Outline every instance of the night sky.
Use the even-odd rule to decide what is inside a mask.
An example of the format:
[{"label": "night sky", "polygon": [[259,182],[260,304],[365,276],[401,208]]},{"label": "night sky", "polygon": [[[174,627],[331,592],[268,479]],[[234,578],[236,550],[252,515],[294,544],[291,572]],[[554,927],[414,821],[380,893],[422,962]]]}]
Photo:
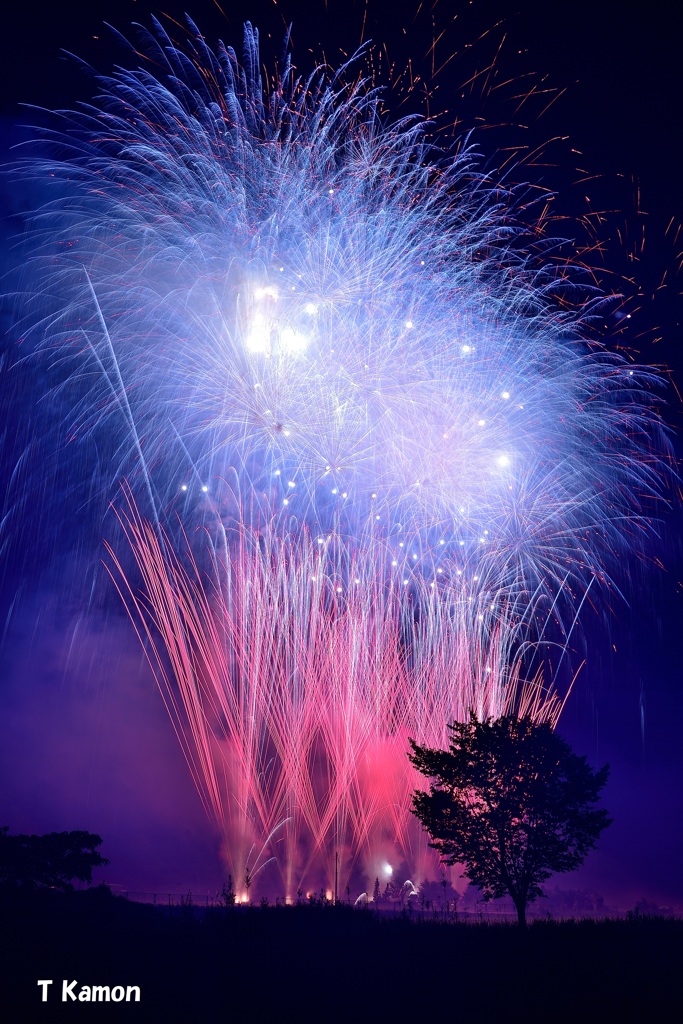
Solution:
[{"label": "night sky", "polygon": [[[556,190],[565,232],[571,232],[588,208],[608,211],[600,227],[602,286],[625,293],[628,301],[605,327],[648,362],[672,371],[667,422],[679,429],[683,360],[680,344],[683,276],[678,271],[683,243],[681,198],[683,75],[671,3],[650,2],[638,17],[584,0],[560,8],[538,3],[436,3],[431,10],[402,2],[363,4],[349,0],[229,3],[222,12],[209,0],[163,6],[129,0],[66,1],[45,11],[16,3],[2,18],[1,140],[4,160],[11,145],[31,136],[18,127],[45,117],[20,108],[21,102],[47,108],[67,107],[94,92],[87,74],[63,49],[102,71],[131,57],[112,40],[105,21],[127,34],[130,22],[163,11],[179,19],[185,6],[211,42],[220,37],[239,49],[244,19],[260,27],[266,63],[279,53],[286,23],[292,20],[295,62],[305,71],[324,55],[334,66],[364,38],[383,46],[399,66],[412,58],[417,74],[431,78],[431,40],[438,37],[427,109],[446,125],[455,117],[463,129],[480,127],[474,139],[492,167],[508,144],[544,151],[517,175]],[[190,781],[164,708],[122,610],[116,611],[98,560],[98,504],[60,478],[60,450],[54,442],[38,444],[58,415],[43,370],[18,358],[15,302],[7,299],[2,308],[3,477],[7,486],[0,525],[0,626],[3,630],[0,678],[0,782],[4,799],[0,824],[28,833],[82,828],[101,834],[111,864],[100,876],[125,890],[214,893],[223,883],[218,844]],[[664,514],[643,559],[623,564],[619,581],[625,596],[586,614],[574,654],[575,665],[587,658],[561,720],[560,732],[594,764],[612,765],[604,800],[615,821],[580,872],[556,880],[563,888],[586,889],[625,909],[642,897],[683,911],[683,683],[680,652],[683,600],[680,507]],[[41,200],[30,188],[2,183],[3,241],[22,232],[22,210]],[[418,86],[397,113],[425,112],[425,99]],[[4,253],[5,268],[21,259],[21,248]],[[468,81],[495,57],[495,70]],[[533,88],[533,94],[520,110],[518,99]],[[387,106],[396,110],[396,93],[388,93]],[[632,318],[624,334],[624,312]]]}]

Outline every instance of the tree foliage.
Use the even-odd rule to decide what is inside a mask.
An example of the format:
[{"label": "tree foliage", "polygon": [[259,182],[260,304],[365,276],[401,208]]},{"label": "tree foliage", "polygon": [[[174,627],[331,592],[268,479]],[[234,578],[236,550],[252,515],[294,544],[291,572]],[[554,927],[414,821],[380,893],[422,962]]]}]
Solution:
[{"label": "tree foliage", "polygon": [[92,869],[110,863],[95,849],[102,844],[101,836],[84,831],[74,831],[39,835],[9,834],[7,827],[0,829],[0,885],[30,888],[56,888],[66,890],[72,889],[72,881],[77,880],[88,883],[92,882]]},{"label": "tree foliage", "polygon": [[472,712],[467,722],[450,725],[449,750],[430,749],[410,741],[413,753],[408,756],[418,771],[432,780],[428,792],[415,791],[412,810],[432,837],[430,845],[440,852],[444,864],[464,864],[464,875],[489,899],[509,895],[515,904],[519,922],[524,925],[527,905],[543,894],[540,885],[554,873],[570,871],[579,866],[611,819],[605,810],[595,806],[608,776],[608,766],[596,771],[546,724],[536,725],[530,719],[511,716],[479,721]]}]

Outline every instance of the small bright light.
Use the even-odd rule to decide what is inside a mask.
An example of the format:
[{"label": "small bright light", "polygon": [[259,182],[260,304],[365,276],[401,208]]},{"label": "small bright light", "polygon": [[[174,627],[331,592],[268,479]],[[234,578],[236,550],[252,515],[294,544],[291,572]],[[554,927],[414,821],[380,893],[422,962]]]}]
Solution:
[{"label": "small bright light", "polygon": [[329,196],[334,194],[334,189],[332,188],[331,187],[328,191]]},{"label": "small bright light", "polygon": [[404,546],[404,542],[399,542],[399,547],[403,548]]},{"label": "small bright light", "polygon": [[337,488],[333,488],[331,493],[336,495],[338,493],[338,489]]},{"label": "small bright light", "polygon": [[506,467],[510,465],[510,458],[506,455],[499,455],[496,460],[496,464],[500,467]]},{"label": "small bright light", "polygon": [[430,584],[430,585],[432,588],[435,587],[435,583],[433,580]]},{"label": "small bright light", "polygon": [[180,486],[182,491],[187,491],[187,485],[184,484]]},{"label": "small bright light", "polygon": [[396,567],[397,566],[397,562],[396,560],[392,560],[392,566]]},{"label": "small bright light", "polygon": [[276,470],[274,475],[276,476],[280,476],[281,475],[281,471],[279,469],[277,470]]},{"label": "small bright light", "polygon": [[413,322],[412,320],[408,320],[405,322],[405,326],[407,329],[411,329],[413,326]]},{"label": "small bright light", "polygon": [[479,419],[478,421],[478,425],[481,427],[483,427],[486,425],[486,421],[483,419]]},{"label": "small bright light", "polygon": [[406,586],[408,585],[408,580],[403,580],[403,585]]},{"label": "small bright light", "polygon": [[634,371],[630,370],[629,373],[629,375],[633,376]]},{"label": "small bright light", "polygon": [[388,863],[384,863],[382,867],[383,873],[388,877],[392,875],[393,873],[393,868]]},{"label": "small bright light", "polygon": [[469,354],[472,350],[471,346],[466,344],[465,344],[461,346],[461,350],[463,354]]},{"label": "small bright light", "polygon": [[412,560],[417,560],[418,556],[417,554],[413,553],[412,558],[414,559]]},{"label": "small bright light", "polygon": [[460,540],[459,542],[459,546],[464,546],[464,540]]},{"label": "small bright light", "polygon": [[424,266],[425,265],[425,261],[423,260],[421,260],[421,266]]},{"label": "small bright light", "polygon": [[376,515],[375,518],[378,522],[380,519],[380,515]]},{"label": "small bright light", "polygon": [[343,491],[341,496],[344,498],[346,498],[348,497],[348,493]]},{"label": "small bright light", "polygon": [[354,584],[360,584],[360,579],[358,578],[356,578],[354,582],[356,583]]},{"label": "small bright light", "polygon": [[288,485],[290,488],[294,488],[296,485],[297,484],[293,481],[288,481]]},{"label": "small bright light", "polygon": [[503,391],[501,394],[501,398],[505,400],[509,399],[511,394],[507,391]]},{"label": "small bright light", "polygon": [[376,493],[373,493],[371,496],[372,499],[376,499],[377,496]]},{"label": "small bright light", "polygon": [[284,500],[283,498],[283,503],[285,506],[289,505],[289,499],[285,498]]},{"label": "small bright light", "polygon": [[205,493],[209,492],[208,491],[208,486],[204,485],[203,487],[202,485],[202,491]]},{"label": "small bright light", "polygon": [[310,315],[314,315],[318,313],[318,308],[313,302],[307,302],[304,308],[305,312]]},{"label": "small bright light", "polygon": [[342,587],[340,586],[339,585],[336,589],[337,592],[340,593],[342,592]]},{"label": "small bright light", "polygon": [[324,544],[324,539],[322,538],[318,538],[318,544],[320,545]]},{"label": "small bright light", "polygon": [[480,576],[476,575],[473,577],[474,581],[478,581]]},{"label": "small bright light", "polygon": [[442,574],[443,573],[443,569],[442,568],[438,568],[437,571],[438,574]]},{"label": "small bright light", "polygon": [[440,545],[445,545],[445,541],[446,540],[442,539],[439,541]]}]

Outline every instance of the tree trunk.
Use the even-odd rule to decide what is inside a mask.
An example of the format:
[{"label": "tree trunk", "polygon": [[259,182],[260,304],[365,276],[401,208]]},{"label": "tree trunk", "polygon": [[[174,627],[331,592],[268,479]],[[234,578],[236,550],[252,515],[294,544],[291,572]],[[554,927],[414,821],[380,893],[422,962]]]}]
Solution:
[{"label": "tree trunk", "polygon": [[518,926],[521,928],[526,928],[526,901],[522,899],[514,901],[518,919]]}]

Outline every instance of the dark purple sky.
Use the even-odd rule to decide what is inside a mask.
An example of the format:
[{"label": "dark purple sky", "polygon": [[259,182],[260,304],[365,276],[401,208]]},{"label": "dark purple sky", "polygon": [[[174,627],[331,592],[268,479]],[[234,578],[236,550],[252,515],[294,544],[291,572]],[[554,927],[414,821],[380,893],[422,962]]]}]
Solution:
[{"label": "dark purple sky", "polygon": [[[50,423],[50,404],[36,403],[43,384],[28,367],[18,368],[0,396],[8,434],[1,453],[8,495],[0,544],[3,560],[0,623],[5,629],[0,674],[0,782],[4,800],[0,823],[25,832],[84,828],[101,833],[111,863],[104,877],[127,888],[180,892],[216,890],[222,881],[217,844],[194,792],[164,710],[123,614],[112,614],[102,578],[92,583],[92,567],[61,548],[54,518],[71,517],[75,535],[85,514],[79,500],[65,493],[62,509],[54,506],[55,452],[46,448],[11,480],[28,435]],[[561,91],[541,118],[545,98],[529,104],[522,117],[530,146],[560,136],[548,149],[548,167],[534,170],[539,179],[559,191],[565,210],[577,214],[586,188],[616,212],[604,231],[614,240],[618,224],[635,234],[645,225],[646,248],[635,273],[643,291],[629,342],[641,348],[643,361],[669,365],[680,389],[682,381],[680,278],[669,223],[683,220],[680,186],[682,165],[683,77],[669,2],[650,2],[637,18],[586,0],[558,7],[523,1],[435,4],[433,15],[437,30],[448,30],[436,53],[442,61],[455,50],[462,51],[437,78],[433,106],[460,112],[466,123],[509,118],[515,86],[502,88],[484,101],[459,86],[502,45],[497,82],[532,73],[539,87]],[[565,711],[560,731],[595,764],[610,762],[613,773],[604,799],[615,821],[581,873],[558,880],[565,888],[589,887],[624,907],[642,896],[683,908],[683,685],[680,650],[683,613],[680,509],[660,525],[661,538],[648,552],[662,561],[665,570],[623,564],[624,601],[586,621],[581,647],[588,661]],[[154,5],[144,0],[64,1],[45,13],[18,3],[2,16],[1,105],[3,151],[21,135],[15,125],[36,119],[19,102],[54,108],[89,98],[88,77],[59,51],[63,47],[104,71],[125,55],[110,43],[104,20],[125,31],[132,19],[146,23]],[[364,5],[347,0],[231,3],[225,18],[209,0],[163,5],[177,17],[186,6],[210,40],[219,36],[239,47],[242,21],[247,17],[278,42],[285,19],[294,21],[294,52],[300,66],[309,67],[323,49],[332,64],[359,42]],[[399,62],[410,56],[428,72],[423,58],[431,38],[430,12],[399,2],[369,5],[365,37],[384,44]],[[21,226],[20,211],[37,197],[5,183],[3,239]],[[622,274],[631,246],[611,243],[605,262]],[[578,187],[577,165],[601,177]],[[680,424],[679,402],[672,390],[670,421]],[[470,53],[464,49],[488,27],[493,32]],[[668,287],[650,298],[666,269]],[[639,187],[642,214],[637,214],[632,198]],[[14,313],[4,304],[4,325],[10,327]],[[12,333],[1,343],[14,357]]]}]

